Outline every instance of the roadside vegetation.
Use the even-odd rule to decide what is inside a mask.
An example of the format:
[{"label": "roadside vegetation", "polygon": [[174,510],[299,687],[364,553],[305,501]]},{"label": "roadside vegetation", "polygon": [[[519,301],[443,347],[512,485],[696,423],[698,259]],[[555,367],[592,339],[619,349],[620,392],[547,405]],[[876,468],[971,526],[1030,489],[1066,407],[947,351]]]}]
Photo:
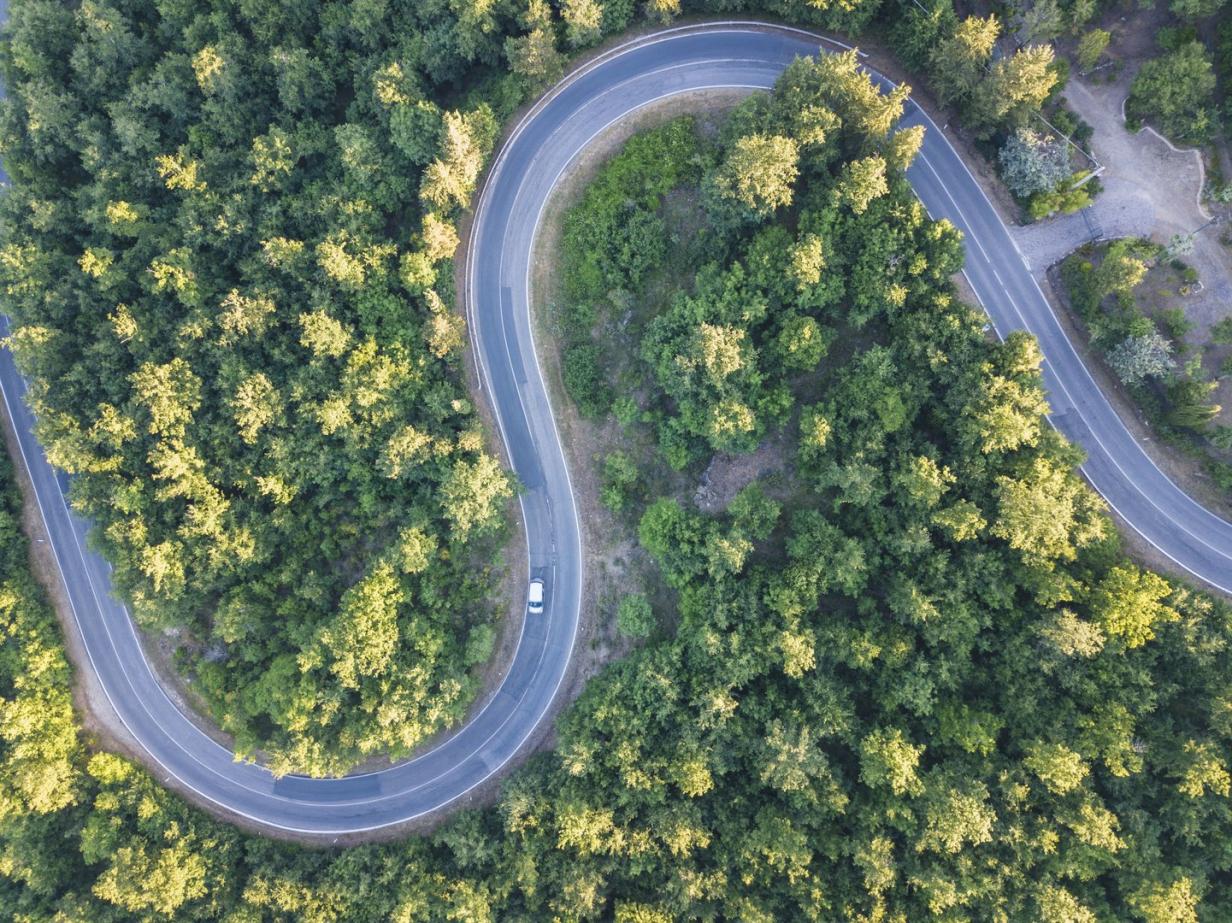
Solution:
[{"label": "roadside vegetation", "polygon": [[1210,140],[1218,130],[1219,118],[1214,106],[1214,93],[1217,81],[1210,53],[1196,37],[1196,29],[1170,29],[1159,38],[1164,54],[1145,63],[1134,78],[1126,105],[1126,116],[1132,128],[1149,121],[1177,143],[1202,143]]},{"label": "roadside vegetation", "polygon": [[[594,415],[624,414],[637,453],[603,465],[675,600],[659,613],[635,593],[619,607],[622,631],[647,640],[592,681],[559,722],[557,746],[514,775],[495,808],[461,814],[434,836],[344,851],[311,851],[245,836],[185,806],[121,758],[86,754],[60,731],[69,766],[41,810],[14,799],[0,819],[0,900],[20,920],[545,920],[890,920],[1199,921],[1230,905],[1225,844],[1232,832],[1228,705],[1232,609],[1129,563],[1099,502],[1074,473],[1080,454],[1046,426],[1037,346],[1022,334],[994,344],[950,283],[963,255],[955,230],[926,216],[902,177],[920,136],[893,130],[904,96],[883,96],[845,55],[795,63],[772,94],[741,105],[713,140],[682,120],[637,139],[601,174],[570,219],[569,259],[591,261],[602,284],[579,286],[566,309],[585,320],[568,349],[639,341],[626,366],[600,365],[570,385]],[[719,512],[705,514],[684,498],[623,489],[653,464],[697,474],[717,452],[745,453],[776,433],[789,442],[793,475],[785,491],[750,482]],[[708,230],[694,242],[697,271],[650,295],[667,306],[624,330],[676,247],[648,248],[683,189],[703,208]],[[29,686],[25,675],[63,656],[52,646],[46,656],[6,659],[5,702]],[[627,220],[610,224],[613,177],[647,181],[620,204]],[[10,570],[20,570],[21,540],[9,530]],[[21,760],[7,738],[0,749],[6,773]],[[646,165],[676,171],[660,182]]]},{"label": "roadside vegetation", "polygon": [[1052,42],[1069,29],[1078,29],[1095,11],[1078,5],[1066,12],[1053,0],[960,19],[952,0],[901,0],[895,17],[887,17],[889,44],[904,64],[920,75],[938,102],[952,111],[996,169],[1027,220],[1041,220],[1057,214],[1069,214],[1089,205],[1100,186],[1089,174],[1091,163],[1080,148],[1089,140],[1090,129],[1065,108],[1062,96],[1070,71],[1069,59],[1057,55]]},{"label": "roadside vegetation", "polygon": [[[95,541],[115,567],[115,584],[145,630],[176,634],[177,664],[241,754],[263,754],[278,771],[338,773],[370,757],[404,754],[466,713],[495,634],[490,589],[512,483],[490,452],[459,370],[465,330],[452,302],[457,229],[503,120],[562,71],[568,56],[640,21],[734,10],[727,2],[593,0],[387,5],[311,3],[290,8],[223,3],[209,9],[149,3],[64,5],[29,0],[14,3],[2,63],[9,92],[0,132],[12,189],[0,207],[0,293],[14,324],[12,348],[29,377],[42,440],[55,464],[74,474],[73,503],[98,524]],[[1068,68],[1047,43],[1095,15],[1085,0],[1002,18],[1028,41],[1009,55],[994,52],[1009,27],[994,14],[960,19],[949,0],[826,3],[768,0],[739,7],[854,36],[875,21],[890,28],[891,43],[987,149],[1027,214],[1036,218],[1080,208],[1097,186],[1080,183],[1082,166],[1035,118],[1040,111],[1070,129],[1058,99]],[[708,448],[747,446],[784,419],[781,390],[825,339],[726,385],[720,412],[698,404],[715,389],[696,376],[660,374],[659,439],[673,441],[676,467]],[[739,189],[745,203],[714,219],[726,230],[774,202],[740,172],[766,168],[766,183],[784,185],[788,163],[811,141],[763,134],[732,154],[704,195]],[[567,375],[585,413],[600,413],[611,399],[593,347],[571,346]],[[643,261],[656,255],[653,227],[618,229]],[[790,331],[768,316],[764,333],[787,341],[815,334],[803,317]],[[871,156],[852,169],[850,185],[877,187],[880,168]],[[735,283],[718,265],[707,302]],[[658,327],[664,357],[678,346],[666,319]]]},{"label": "roadside vegetation", "polygon": [[[1221,407],[1211,399],[1219,377],[1232,375],[1232,319],[1228,316],[1211,327],[1208,344],[1194,346],[1187,337],[1192,328],[1183,308],[1174,301],[1198,284],[1197,273],[1167,249],[1142,239],[1125,239],[1083,248],[1062,262],[1060,273],[1070,305],[1081,320],[1093,346],[1124,385],[1154,428],[1166,441],[1200,459],[1213,482],[1226,495],[1232,495],[1232,427],[1217,421]],[[1147,290],[1167,295],[1159,303],[1143,304]],[[1184,240],[1173,243],[1182,248]]]},{"label": "roadside vegetation", "polygon": [[[1208,32],[1198,21],[1211,17],[1223,3],[1195,5],[1195,12],[1185,13],[1177,9],[1180,4],[1172,4],[1178,16],[1177,24],[1162,29],[1156,38],[1161,54],[1145,63],[1134,77],[1125,113],[1132,124],[1149,122],[1177,142],[1202,145],[1227,132],[1227,125],[1216,92],[1218,86],[1228,80],[1227,42],[1229,34],[1227,22]],[[1220,95],[1226,95],[1226,85]]]},{"label": "roadside vegetation", "polygon": [[[1232,60],[1232,26],[1224,0],[1146,4],[1136,11],[1084,0],[1036,0],[977,8],[963,20],[949,0],[920,3],[904,0],[897,19],[888,19],[888,43],[948,110],[997,170],[1027,222],[1084,209],[1102,189],[1087,171],[1094,165],[1075,148],[1088,152],[1092,129],[1066,108],[1063,92],[1072,69],[1090,89],[1104,82],[1117,83],[1113,106],[1125,99],[1125,115],[1131,132],[1148,123],[1179,145],[1198,145],[1204,163],[1203,215],[1170,240],[1101,242],[1072,255],[1056,276],[1093,344],[1162,440],[1193,458],[1224,498],[1232,488],[1232,435],[1219,405],[1227,403],[1225,382],[1232,374],[1226,347],[1232,342],[1226,305],[1210,304],[1211,294],[1193,298],[1205,284],[1219,290],[1227,254],[1202,249],[1199,232],[1232,246],[1232,233],[1226,230],[1231,200],[1228,99]],[[991,125],[983,97],[991,93],[1005,106],[1014,97],[1025,101],[1008,107],[1000,121]],[[1013,72],[1015,94],[997,94],[994,77]],[[1198,244],[1206,280],[1185,260]],[[1206,217],[1225,221],[1212,229]]]},{"label": "roadside vegetation", "polygon": [[[1093,81],[1118,81],[1123,70],[1128,76],[1124,110],[1127,126],[1133,132],[1147,124],[1166,136],[1176,146],[1197,148],[1202,154],[1208,179],[1204,196],[1214,208],[1232,202],[1232,179],[1228,176],[1232,158],[1232,29],[1227,0],[1185,0],[1139,4],[1139,9],[1126,16],[1108,4],[1097,4],[1079,0],[1073,8],[1090,6],[1094,23],[1103,23],[1075,39],[1071,50],[1081,73]],[[1054,0],[1041,0],[1035,6],[1048,6]]]}]

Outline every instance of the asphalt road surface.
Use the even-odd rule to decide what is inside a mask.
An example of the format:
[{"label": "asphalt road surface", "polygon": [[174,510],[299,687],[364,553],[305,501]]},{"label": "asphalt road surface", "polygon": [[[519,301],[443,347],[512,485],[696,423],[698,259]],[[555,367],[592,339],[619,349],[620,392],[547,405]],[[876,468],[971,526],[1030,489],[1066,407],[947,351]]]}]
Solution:
[{"label": "asphalt road surface", "polygon": [[[635,111],[676,94],[714,88],[769,88],[792,57],[817,53],[819,40],[804,33],[744,22],[671,29],[613,49],[577,71],[533,108],[502,149],[477,207],[468,266],[470,332],[512,466],[526,489],[521,501],[532,572],[546,579],[545,614],[527,618],[508,677],[475,717],[428,753],[387,770],[337,779],[276,778],[256,764],[235,762],[231,753],[208,737],[169,699],[152,673],[126,609],[110,596],[109,565],[87,549],[87,525],[69,511],[64,499],[67,482],[50,467],[34,437],[20,379],[6,350],[0,358],[0,379],[92,669],[122,721],[145,751],[144,761],[160,780],[174,778],[198,796],[262,826],[329,837],[397,824],[445,807],[503,768],[536,732],[566,676],[578,624],[582,577],[580,533],[569,476],[531,335],[528,290],[532,245],[544,207],[558,181],[597,134]],[[1085,474],[1099,492],[1147,540],[1194,576],[1227,590],[1232,584],[1232,526],[1206,511],[1168,480],[1134,442],[1080,361],[990,203],[942,134],[912,103],[904,122],[930,126],[910,179],[932,216],[949,218],[967,236],[967,276],[1001,335],[1023,327],[1039,337],[1055,425],[1088,451]]]}]

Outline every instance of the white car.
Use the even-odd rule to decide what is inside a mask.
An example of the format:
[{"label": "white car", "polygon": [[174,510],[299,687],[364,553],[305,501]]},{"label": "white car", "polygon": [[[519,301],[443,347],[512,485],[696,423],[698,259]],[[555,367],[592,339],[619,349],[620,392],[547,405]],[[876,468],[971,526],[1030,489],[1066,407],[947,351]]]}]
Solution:
[{"label": "white car", "polygon": [[534,578],[529,582],[528,593],[528,601],[527,608],[529,613],[533,615],[538,615],[543,613],[544,609],[544,581],[540,578]]}]

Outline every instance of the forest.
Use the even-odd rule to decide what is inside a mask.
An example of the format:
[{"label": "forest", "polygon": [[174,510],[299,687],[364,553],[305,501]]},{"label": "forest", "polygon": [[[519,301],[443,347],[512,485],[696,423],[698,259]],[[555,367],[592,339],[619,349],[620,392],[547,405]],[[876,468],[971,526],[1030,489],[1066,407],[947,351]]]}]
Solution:
[{"label": "forest", "polygon": [[[514,491],[465,389],[460,355],[466,336],[453,291],[460,222],[504,122],[562,71],[569,56],[635,24],[701,13],[761,13],[854,36],[874,26],[978,136],[1013,145],[1031,114],[1064,84],[1064,67],[1043,44],[992,60],[1002,25],[996,16],[960,18],[948,0],[927,6],[878,0],[630,1],[463,0],[196,4],[123,0],[67,5],[49,0],[14,2],[0,60],[9,94],[0,111],[0,152],[14,185],[0,204],[0,291],[50,460],[73,476],[73,504],[96,524],[95,542],[115,568],[114,583],[144,629],[177,636],[176,666],[240,754],[264,756],[278,772],[340,773],[370,758],[399,757],[464,716],[493,647],[499,602],[491,594]],[[665,387],[681,413],[663,426],[679,464],[702,448],[749,447],[786,413],[781,382],[744,379],[746,405],[683,379]],[[1066,193],[1067,169],[1038,182],[1040,158],[1029,138],[1018,145],[1032,178],[1023,199],[1042,214],[1086,203]],[[712,182],[739,187],[747,165],[791,151],[750,142]],[[877,160],[865,158],[845,182],[877,184]],[[759,208],[736,199],[720,221],[739,223]],[[666,357],[679,345],[665,318],[660,349]],[[581,352],[572,348],[575,382],[590,374]],[[791,335],[812,336],[811,319],[801,314]],[[712,284],[738,290],[740,283],[718,271]]]},{"label": "forest", "polygon": [[493,637],[485,560],[501,535],[510,482],[490,453],[458,371],[461,319],[450,310],[456,215],[469,196],[498,124],[488,102],[468,99],[444,109],[424,93],[455,75],[485,30],[482,22],[459,26],[449,42],[425,43],[423,23],[406,22],[402,48],[365,40],[378,7],[154,4],[15,4],[3,60],[10,92],[4,119],[4,163],[14,183],[1,208],[0,283],[14,326],[12,349],[33,383],[31,398],[50,460],[73,475],[73,505],[96,522],[96,542],[115,567],[114,582],[145,629],[187,628],[196,640],[183,664],[241,754],[263,748],[280,771],[338,772],[373,754],[402,754],[463,713],[474,691],[467,667],[487,659]]},{"label": "forest", "polygon": [[[0,151],[13,186],[0,205],[0,291],[49,459],[73,476],[73,505],[96,524],[95,542],[115,568],[114,584],[146,631],[179,633],[178,666],[240,754],[263,755],[278,772],[340,773],[371,757],[403,755],[462,716],[476,693],[475,668],[491,656],[497,603],[489,596],[514,486],[494,456],[464,386],[459,353],[466,337],[453,292],[458,226],[504,120],[559,73],[568,53],[629,27],[637,11],[632,0],[530,1],[215,3],[26,1],[13,3],[0,63],[9,92],[0,111]],[[880,3],[777,0],[750,8],[854,34],[875,16]],[[732,4],[654,0],[646,11],[655,22],[683,13],[728,11]]]},{"label": "forest", "polygon": [[[13,469],[4,464],[0,500],[0,903],[16,920],[469,921],[883,920],[1202,921],[1226,918],[1229,894],[1232,608],[1129,562],[1105,511],[1074,470],[1081,455],[1046,425],[1037,346],[1022,334],[995,343],[950,283],[963,258],[955,229],[929,219],[903,179],[920,135],[895,129],[906,91],[884,96],[845,54],[797,61],[770,95],[750,99],[710,137],[686,119],[638,137],[602,171],[567,221],[568,385],[581,410],[653,434],[657,458],[634,458],[621,503],[675,599],[670,611],[624,613],[645,642],[597,676],[560,719],[556,745],[511,776],[496,806],[460,814],[432,835],[343,850],[309,849],[244,834],[187,805],[126,759],[92,750],[73,725],[67,664],[48,603],[29,573]],[[143,623],[160,626],[186,610],[230,652],[211,694],[247,740],[284,740],[285,759],[332,769],[381,741],[361,702],[427,625],[407,625],[437,581],[468,576],[483,595],[472,542],[495,541],[503,480],[485,456],[458,372],[446,243],[498,122],[534,83],[499,75],[501,58],[543,60],[533,24],[489,3],[405,8],[364,3],[272,11],[254,3],[207,16],[188,7],[19,4],[4,62],[14,92],[3,153],[15,183],[1,214],[7,303],[56,460],[78,473],[77,503],[97,518]],[[789,483],[749,483],[721,513],[636,488],[644,464],[696,472],[716,452],[741,453],[775,432],[791,445]],[[633,330],[639,348],[619,370],[604,364],[622,312],[676,253],[665,203],[682,190],[696,200],[706,223],[661,311]],[[458,627],[442,622],[443,647],[406,700],[460,675]],[[240,386],[260,374],[270,403],[272,414],[238,412]],[[130,99],[123,63],[163,70],[139,89],[175,100]],[[468,99],[453,82],[473,64],[493,68]],[[392,645],[373,644],[374,610],[400,629]],[[404,30],[364,28],[374,15],[410,17]],[[406,176],[419,176],[417,206],[400,208]],[[246,58],[245,35],[285,50]],[[333,723],[306,728],[292,717],[333,715]],[[836,6],[836,26],[862,10]]]}]

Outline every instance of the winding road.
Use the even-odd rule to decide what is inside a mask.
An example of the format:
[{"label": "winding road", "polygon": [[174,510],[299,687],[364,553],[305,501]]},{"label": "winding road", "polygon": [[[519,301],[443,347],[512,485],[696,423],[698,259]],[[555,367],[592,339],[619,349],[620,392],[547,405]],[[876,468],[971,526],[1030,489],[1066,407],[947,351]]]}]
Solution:
[{"label": "winding road", "polygon": [[[468,722],[428,753],[390,769],[336,779],[276,778],[259,765],[240,762],[203,732],[166,695],[147,662],[128,612],[110,594],[108,564],[86,548],[87,524],[71,513],[65,501],[66,480],[50,467],[33,435],[33,420],[23,401],[24,385],[7,350],[0,357],[0,381],[89,661],[116,713],[144,751],[144,761],[159,779],[173,778],[201,799],[265,828],[329,837],[375,830],[426,815],[454,802],[505,766],[537,731],[566,677],[579,622],[583,562],[578,517],[567,467],[535,349],[528,306],[532,247],[544,209],[559,180],[598,134],[634,112],[672,96],[711,89],[768,89],[794,56],[816,53],[821,40],[802,31],[732,21],[671,29],[633,40],[587,62],[535,105],[502,148],[478,201],[467,264],[469,323],[483,381],[513,467],[526,489],[520,498],[532,572],[547,580],[545,615],[527,618],[511,666],[497,692]],[[967,277],[1000,334],[1026,328],[1040,340],[1054,424],[1089,453],[1083,472],[1113,508],[1150,543],[1195,577],[1227,591],[1232,587],[1232,525],[1207,512],[1170,481],[1134,441],[1085,369],[985,194],[943,135],[921,110],[910,102],[904,123],[927,125],[926,142],[908,177],[933,217],[950,219],[967,237]]]}]

